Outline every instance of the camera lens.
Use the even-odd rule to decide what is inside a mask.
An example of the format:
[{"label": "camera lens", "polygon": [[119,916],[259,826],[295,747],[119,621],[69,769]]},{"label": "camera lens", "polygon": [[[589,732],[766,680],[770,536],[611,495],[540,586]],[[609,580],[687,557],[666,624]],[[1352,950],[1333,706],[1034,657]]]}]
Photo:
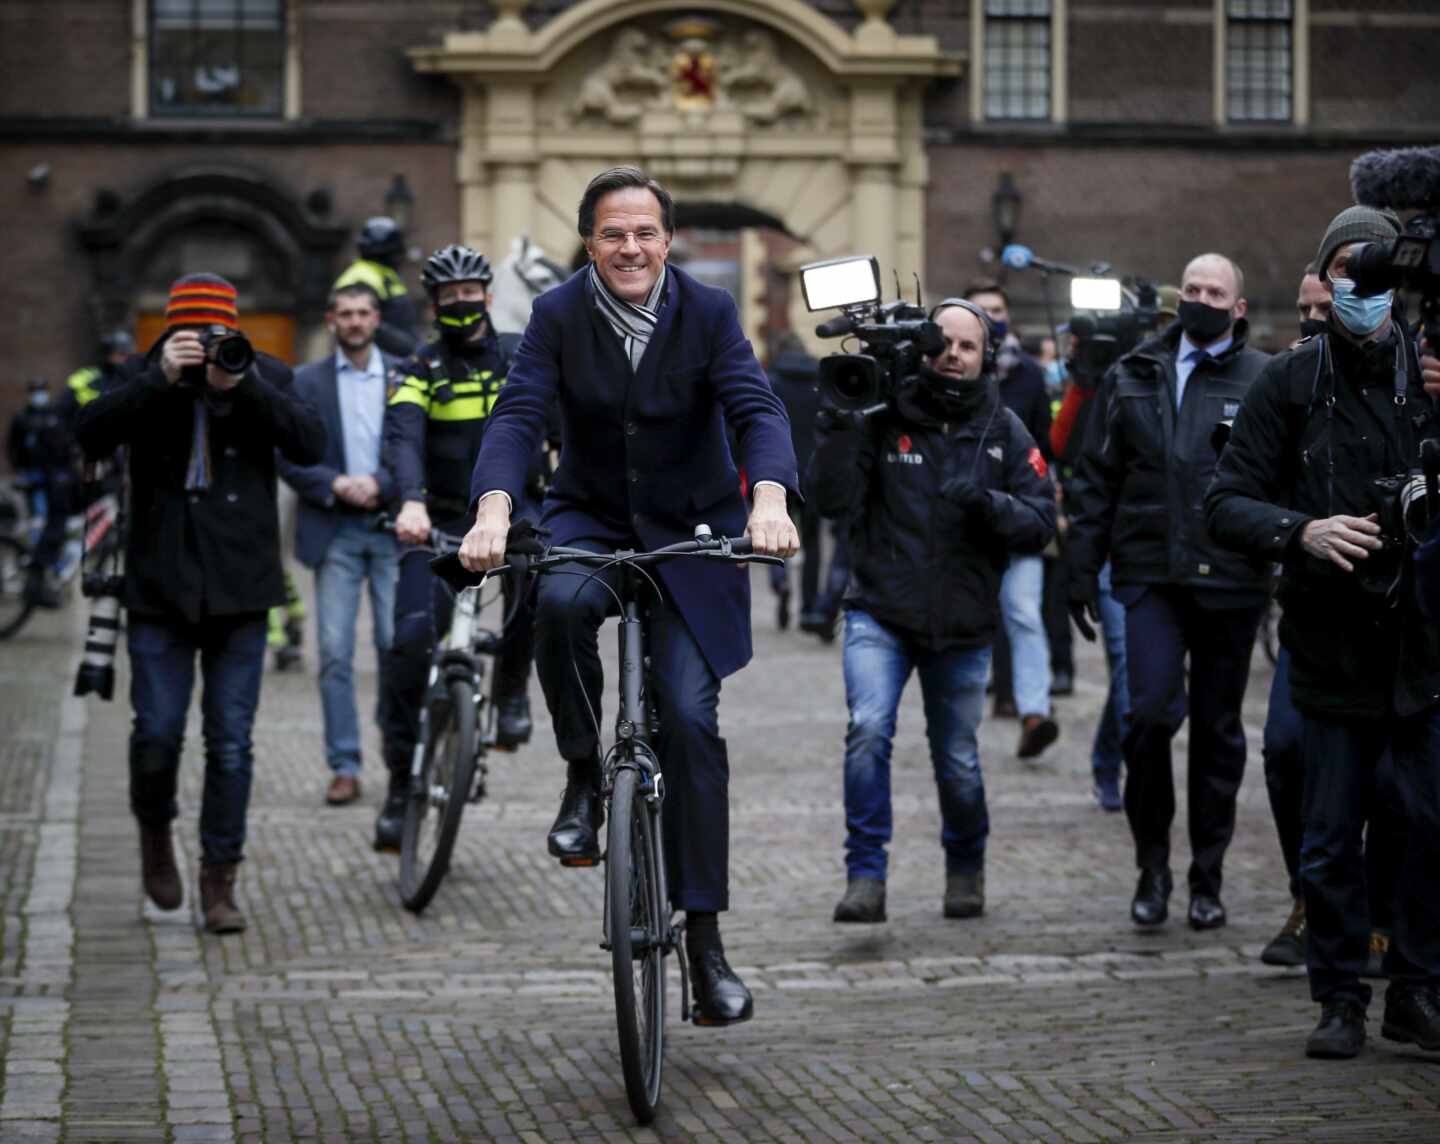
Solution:
[{"label": "camera lens", "polygon": [[230,373],[239,374],[247,370],[254,360],[254,352],[248,340],[241,335],[233,334],[217,340],[213,350],[213,361],[221,369]]},{"label": "camera lens", "polygon": [[843,409],[864,408],[880,400],[881,386],[877,362],[867,355],[849,354],[836,354],[821,360],[820,387],[834,404]]}]

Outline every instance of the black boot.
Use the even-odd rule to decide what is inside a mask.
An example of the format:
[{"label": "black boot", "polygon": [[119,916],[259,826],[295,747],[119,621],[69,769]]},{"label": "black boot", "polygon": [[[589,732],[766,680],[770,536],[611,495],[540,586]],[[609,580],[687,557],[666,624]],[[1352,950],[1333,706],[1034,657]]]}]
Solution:
[{"label": "black boot", "polygon": [[496,747],[505,750],[512,750],[529,741],[532,733],[532,721],[528,697],[523,690],[517,694],[497,697]]},{"label": "black boot", "polygon": [[1427,1052],[1440,1052],[1440,1000],[1434,988],[1399,982],[1391,984],[1387,991],[1381,1035],[1387,1040],[1412,1044]]},{"label": "black boot", "polygon": [[1365,1007],[1356,1001],[1343,1000],[1323,1003],[1321,1020],[1307,1040],[1306,1053],[1308,1057],[1323,1059],[1347,1059],[1357,1056],[1365,1043]]},{"label": "black boot", "polygon": [[714,1027],[741,1023],[753,1017],[753,999],[748,989],[729,966],[721,943],[716,914],[691,911],[687,914],[686,943],[693,997],[692,1020],[697,1025]]},{"label": "black boot", "polygon": [[567,782],[556,819],[549,833],[547,843],[550,854],[558,858],[563,866],[592,866],[597,864],[600,856],[598,836],[604,817],[599,791],[600,773],[598,760],[568,763]]},{"label": "black boot", "polygon": [[401,848],[402,832],[407,801],[407,795],[404,787],[398,787],[392,782],[384,804],[376,820],[374,847],[375,851],[390,852],[398,852]]},{"label": "black boot", "polygon": [[1145,868],[1141,873],[1131,908],[1132,919],[1136,925],[1147,927],[1159,926],[1168,919],[1168,900],[1173,888],[1172,876],[1167,868]]}]

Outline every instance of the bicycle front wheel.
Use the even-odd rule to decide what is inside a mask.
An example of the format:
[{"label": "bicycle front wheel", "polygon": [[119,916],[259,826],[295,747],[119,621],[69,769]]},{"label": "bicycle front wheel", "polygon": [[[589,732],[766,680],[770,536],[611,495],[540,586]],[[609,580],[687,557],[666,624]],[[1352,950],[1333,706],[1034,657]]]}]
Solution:
[{"label": "bicycle front wheel", "polygon": [[639,796],[639,773],[631,767],[621,767],[616,774],[611,801],[607,857],[607,908],[619,1042],[628,1102],[641,1125],[652,1122],[660,1097],[663,1056],[665,996],[665,929],[668,915],[659,899],[658,855],[651,804]]},{"label": "bicycle front wheel", "polygon": [[451,680],[444,692],[433,694],[422,717],[421,773],[412,779],[401,835],[400,887],[403,905],[417,913],[427,907],[445,876],[473,778],[476,744],[476,694],[469,680]]},{"label": "bicycle front wheel", "polygon": [[28,619],[34,607],[24,598],[28,571],[28,560],[25,548],[12,537],[0,537],[0,639],[8,638],[16,633]]}]

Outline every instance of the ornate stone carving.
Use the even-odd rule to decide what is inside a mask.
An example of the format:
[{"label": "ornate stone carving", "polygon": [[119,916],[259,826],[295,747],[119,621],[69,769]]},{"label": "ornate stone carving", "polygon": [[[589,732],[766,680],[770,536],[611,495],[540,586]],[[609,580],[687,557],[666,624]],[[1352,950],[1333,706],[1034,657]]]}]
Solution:
[{"label": "ornate stone carving", "polygon": [[632,126],[650,111],[677,111],[703,116],[715,111],[735,112],[755,125],[770,126],[787,123],[815,126],[819,117],[815,101],[801,75],[781,59],[773,34],[754,25],[743,30],[691,19],[670,28],[675,47],[637,27],[618,30],[603,64],[583,80],[571,111],[576,119],[599,118],[614,126]]}]

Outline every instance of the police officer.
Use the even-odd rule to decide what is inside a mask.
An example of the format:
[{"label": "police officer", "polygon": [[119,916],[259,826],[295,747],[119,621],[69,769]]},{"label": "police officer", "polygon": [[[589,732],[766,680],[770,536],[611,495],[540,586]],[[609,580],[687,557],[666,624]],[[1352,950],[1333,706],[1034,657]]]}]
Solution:
[{"label": "police officer", "polygon": [[332,286],[332,291],[359,283],[373,288],[380,300],[381,322],[374,339],[383,352],[404,358],[416,350],[418,342],[416,309],[398,270],[404,259],[406,247],[403,231],[392,218],[377,215],[364,222],[357,240],[358,258],[340,274]]},{"label": "police officer", "polygon": [[34,550],[24,592],[25,600],[34,606],[57,608],[61,602],[57,590],[47,582],[46,574],[59,560],[63,546],[67,520],[72,510],[75,482],[74,443],[69,421],[52,400],[46,379],[33,377],[28,384],[28,401],[11,422],[8,441],[9,460],[13,470],[27,474],[34,493],[43,494],[45,506],[45,525]]},{"label": "police officer", "polygon": [[[401,506],[396,522],[397,537],[404,545],[422,545],[433,527],[456,536],[469,531],[469,482],[489,414],[505,381],[509,353],[490,325],[488,314],[491,268],[485,256],[465,246],[452,244],[434,253],[426,262],[421,279],[434,306],[439,336],[391,373],[391,393],[382,430],[382,466],[393,478]],[[396,592],[394,639],[386,658],[381,719],[385,759],[390,772],[390,790],[376,826],[376,849],[395,849],[399,844],[407,784],[433,643],[448,626],[452,599],[429,570],[430,550],[414,546],[402,555]],[[510,749],[529,740],[532,726],[526,689],[533,654],[530,610],[522,605],[511,623],[497,669],[497,746]]]},{"label": "police officer", "polygon": [[102,356],[100,363],[81,367],[68,376],[59,404],[62,412],[72,424],[79,409],[121,382],[120,367],[134,351],[134,339],[127,330],[115,329],[103,334],[99,340]]}]

